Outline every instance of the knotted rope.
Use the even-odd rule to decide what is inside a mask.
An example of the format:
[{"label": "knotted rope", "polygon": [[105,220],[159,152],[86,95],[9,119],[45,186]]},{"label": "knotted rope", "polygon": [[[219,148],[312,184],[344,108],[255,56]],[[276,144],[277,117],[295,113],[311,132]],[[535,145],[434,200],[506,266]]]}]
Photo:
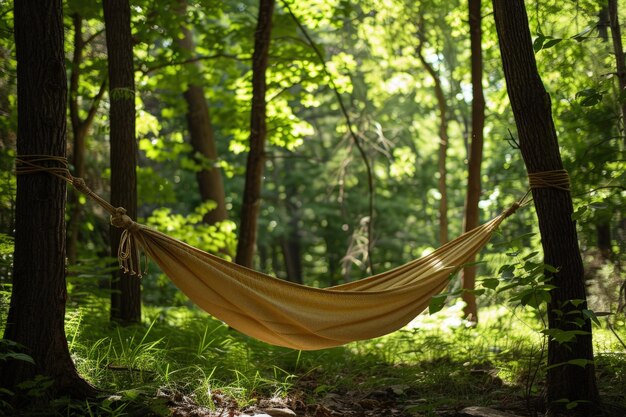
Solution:
[{"label": "knotted rope", "polygon": [[568,172],[562,168],[561,170],[557,170],[538,172],[528,174],[530,189],[544,188],[553,188],[565,191],[570,191],[570,182]]},{"label": "knotted rope", "polygon": [[[121,269],[128,274],[142,276],[141,269],[136,263],[139,256],[140,247],[136,237],[138,232],[144,227],[130,218],[126,213],[126,209],[122,207],[115,207],[91,190],[82,178],[72,176],[69,170],[67,159],[61,156],[39,155],[21,155],[16,158],[16,175],[32,174],[46,172],[69,183],[78,191],[90,198],[110,214],[110,224],[123,230],[120,240],[117,257]],[[49,164],[52,166],[46,166],[42,164]]]}]

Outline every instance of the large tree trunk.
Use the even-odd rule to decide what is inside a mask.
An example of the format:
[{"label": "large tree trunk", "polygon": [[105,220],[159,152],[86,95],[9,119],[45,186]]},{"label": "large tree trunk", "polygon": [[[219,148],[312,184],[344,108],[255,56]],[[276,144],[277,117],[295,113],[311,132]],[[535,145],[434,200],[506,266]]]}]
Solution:
[{"label": "large tree trunk", "polygon": [[[100,89],[92,101],[85,119],[81,119],[78,100],[78,93],[84,49],[86,45],[82,31],[82,17],[76,12],[72,17],[74,28],[74,48],[72,60],[72,68],[70,73],[69,102],[69,108],[73,139],[72,156],[73,173],[75,177],[83,178],[85,174],[85,162],[86,138],[95,116],[99,105],[106,89],[106,81],[102,82]],[[79,192],[71,190],[70,198],[71,214],[68,219],[67,232],[68,236],[67,255],[70,263],[75,263],[77,256],[77,250],[79,238],[79,226],[81,222],[83,212],[79,197]]]},{"label": "large tree trunk", "polygon": [[258,215],[261,201],[261,188],[265,157],[265,143],[267,131],[266,124],[266,72],[268,61],[273,10],[274,10],[275,0],[260,0],[257,27],[255,33],[255,43],[252,67],[252,80],[253,90],[250,135],[250,150],[248,155],[241,218],[239,237],[237,248],[236,263],[248,267],[252,266],[257,230]]},{"label": "large tree trunk", "polygon": [[[479,203],[481,191],[481,167],[483,144],[483,134],[485,118],[485,102],[482,83],[482,74],[483,70],[482,53],[481,6],[481,0],[469,0],[469,17],[471,52],[471,69],[473,97],[472,102],[472,130],[468,166],[467,191],[465,205],[464,232],[470,231],[479,225]],[[463,298],[466,304],[464,311],[465,317],[475,323],[478,319],[475,294],[471,291],[475,289],[476,273],[476,265],[465,266],[462,272]]]},{"label": "large tree trunk", "polygon": [[[27,354],[35,360],[35,366],[23,361],[0,361],[0,385],[19,392],[16,385],[39,374],[52,378],[54,384],[51,390],[51,395],[66,394],[77,396],[92,395],[95,391],[77,373],[69,353],[64,327],[66,291],[65,274],[65,224],[64,217],[66,185],[64,181],[46,173],[17,176],[16,227],[12,296],[4,337],[25,346]],[[16,1],[14,6],[17,65],[18,123],[17,155],[41,155],[66,156],[66,105],[67,95],[62,8],[61,0]]]},{"label": "large tree trunk", "polygon": [[[135,136],[135,97],[130,8],[128,0],[104,0],[103,4],[108,58],[110,117],[111,204],[116,207],[124,207],[131,218],[135,219],[137,212],[137,181],[136,176],[137,146]],[[141,305],[140,282],[138,278],[120,271],[112,275],[111,290],[111,320],[123,323],[135,323],[141,321]],[[110,231],[112,256],[117,257],[121,230],[111,226]]]},{"label": "large tree trunk", "polygon": [[[203,221],[208,224],[214,224],[227,219],[228,215],[226,207],[224,186],[220,169],[218,165],[218,155],[209,108],[206,101],[203,88],[195,82],[191,81],[184,93],[184,97],[187,104],[187,119],[190,137],[190,142],[194,152],[201,155],[203,159],[211,161],[212,168],[205,167],[197,173],[197,180],[202,201],[214,201],[218,206],[204,215]],[[183,38],[178,41],[181,48],[193,57],[195,48],[191,31],[183,24],[181,28]],[[185,16],[187,5],[187,0],[179,0],[181,16]],[[194,65],[200,66],[198,61]]]},{"label": "large tree trunk", "polygon": [[[563,415],[592,416],[598,412],[599,396],[592,361],[581,367],[567,362],[573,360],[593,361],[591,326],[590,321],[584,317],[582,310],[586,308],[586,298],[583,266],[577,239],[575,224],[571,217],[573,210],[570,191],[553,188],[534,188],[532,192],[540,229],[544,254],[544,262],[557,268],[558,272],[553,274],[551,283],[557,287],[551,291],[551,300],[548,304],[549,327],[551,331],[584,331],[585,334],[576,335],[572,341],[561,344],[551,337],[548,346],[547,395],[549,415]],[[495,18],[507,88],[517,127],[521,152],[529,173],[559,170],[563,168],[551,112],[551,101],[538,74],[526,12],[523,0],[493,0]],[[577,406],[571,410],[566,409],[567,402],[576,402]],[[572,321],[581,318],[584,324],[580,326]]]}]

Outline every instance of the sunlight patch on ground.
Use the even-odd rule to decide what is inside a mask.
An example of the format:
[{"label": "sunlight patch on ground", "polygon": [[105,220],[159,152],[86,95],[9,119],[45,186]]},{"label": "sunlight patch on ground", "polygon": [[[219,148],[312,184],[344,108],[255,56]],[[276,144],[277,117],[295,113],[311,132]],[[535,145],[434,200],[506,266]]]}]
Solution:
[{"label": "sunlight patch on ground", "polygon": [[458,300],[455,304],[434,314],[420,314],[405,327],[406,329],[439,330],[447,332],[463,327],[471,327],[471,322],[467,320],[463,319],[463,308],[465,304],[462,300]]}]

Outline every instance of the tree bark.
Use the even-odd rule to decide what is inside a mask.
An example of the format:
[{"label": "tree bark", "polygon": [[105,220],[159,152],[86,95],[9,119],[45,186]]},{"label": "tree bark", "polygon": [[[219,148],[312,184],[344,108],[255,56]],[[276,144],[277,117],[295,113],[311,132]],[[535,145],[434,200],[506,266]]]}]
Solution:
[{"label": "tree bark", "polygon": [[[620,96],[626,94],[626,67],[625,58],[622,41],[618,13],[618,0],[608,0],[608,12],[613,44],[616,63],[616,68],[618,79]],[[622,115],[622,120],[623,126],[626,127],[626,97],[626,96],[621,100],[620,107]],[[621,131],[626,132],[626,128]]]},{"label": "tree bark", "polygon": [[438,190],[441,196],[438,209],[439,215],[439,240],[441,246],[449,241],[447,208],[448,204],[446,183],[447,171],[446,165],[448,144],[448,109],[440,78],[431,64],[427,61],[423,55],[422,50],[424,42],[423,16],[420,16],[418,39],[419,37],[419,44],[416,50],[419,60],[432,78],[434,82],[434,88],[438,106],[439,116],[439,139],[438,162]]},{"label": "tree bark", "polygon": [[[92,124],[102,98],[106,89],[106,80],[102,82],[98,92],[92,101],[85,119],[81,119],[78,101],[78,88],[80,80],[83,53],[86,45],[82,32],[82,17],[76,12],[72,17],[74,28],[74,48],[72,60],[72,68],[70,74],[69,101],[69,108],[73,139],[72,156],[72,164],[74,168],[73,176],[83,178],[85,174],[85,161],[86,138]],[[68,238],[67,253],[68,261],[72,264],[76,262],[79,236],[79,226],[81,222],[83,211],[78,192],[71,190],[70,199],[71,213],[68,219],[67,232]]]},{"label": "tree bark", "polygon": [[[109,91],[110,103],[110,135],[111,193],[111,204],[117,207],[124,207],[131,218],[135,219],[137,212],[137,180],[136,176],[137,150],[135,135],[135,95],[130,11],[129,0],[104,0],[103,4],[108,56]],[[112,275],[111,290],[111,319],[124,324],[141,322],[141,303],[140,282],[137,277],[120,271]],[[111,226],[110,231],[112,256],[117,257],[121,230]]]},{"label": "tree bark", "polygon": [[[589,362],[584,367],[568,364],[571,359],[593,361],[592,338],[590,321],[584,317],[582,309],[587,309],[583,266],[577,239],[575,224],[571,217],[573,210],[570,191],[553,188],[534,188],[532,192],[540,229],[545,263],[559,269],[551,278],[551,283],[557,287],[551,291],[551,300],[548,304],[549,329],[553,331],[585,331],[570,342],[560,344],[551,337],[548,346],[547,393],[549,416],[591,416],[598,413],[599,401],[593,362]],[[495,19],[508,93],[513,111],[519,136],[520,149],[529,174],[563,169],[556,132],[551,113],[551,101],[538,74],[526,12],[523,0],[493,0]],[[565,409],[567,402],[576,402],[577,406],[570,410]],[[582,319],[582,326],[573,322],[574,318]]]},{"label": "tree bark", "polygon": [[275,2],[274,0],[260,0],[257,27],[255,33],[255,42],[252,67],[252,79],[253,91],[251,116],[250,147],[247,161],[239,237],[235,262],[248,267],[252,266],[257,230],[258,215],[261,201],[261,188],[265,157],[265,144],[267,131],[266,124],[266,71],[268,63],[272,18]]},{"label": "tree bark", "polygon": [[597,25],[598,33],[598,37],[604,41],[604,42],[608,41],[608,28],[610,24],[609,22],[608,7],[605,1],[601,0],[599,1],[601,9],[598,13],[598,21]]},{"label": "tree bark", "polygon": [[[485,119],[485,101],[483,92],[482,79],[483,66],[482,53],[481,6],[481,0],[469,0],[469,18],[471,53],[471,71],[473,96],[472,103],[472,128],[468,167],[467,191],[465,205],[464,232],[470,231],[479,225],[479,203],[481,191],[481,168],[483,145],[483,135]],[[464,292],[462,297],[465,302],[464,315],[470,321],[477,322],[478,318],[475,294],[471,291],[475,289],[476,273],[476,265],[471,265],[464,268],[461,275]]]},{"label": "tree bark", "polygon": [[[196,175],[202,201],[214,201],[218,206],[204,215],[203,221],[208,224],[214,224],[228,219],[228,213],[226,207],[224,186],[220,169],[218,165],[218,154],[211,120],[210,111],[205,96],[203,88],[195,82],[191,81],[183,95],[187,104],[187,119],[191,145],[194,152],[201,155],[203,159],[211,161],[212,168],[203,167]],[[178,40],[180,47],[191,56],[195,55],[195,47],[191,31],[184,24],[180,27],[184,38]],[[179,0],[182,17],[186,16],[187,0]],[[198,61],[191,65],[201,66]]]},{"label": "tree bark", "polygon": [[[53,383],[49,395],[90,396],[96,391],[78,375],[70,356],[64,329],[65,302],[67,297],[65,278],[65,224],[64,217],[66,185],[64,181],[46,173],[19,175],[17,181],[15,250],[14,255],[12,296],[4,337],[25,346],[27,354],[35,360],[35,366],[23,361],[0,361],[0,386],[19,392],[18,384],[39,374],[52,378]],[[18,118],[17,155],[41,155],[66,156],[66,123],[67,83],[65,63],[62,5],[61,0],[22,0],[14,4],[15,39],[17,62]]]}]

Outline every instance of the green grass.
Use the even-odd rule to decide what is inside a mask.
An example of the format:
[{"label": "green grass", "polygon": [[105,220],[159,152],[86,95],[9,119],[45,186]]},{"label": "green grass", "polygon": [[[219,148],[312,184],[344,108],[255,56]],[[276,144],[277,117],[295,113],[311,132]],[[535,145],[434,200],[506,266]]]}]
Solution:
[{"label": "green grass", "polygon": [[[86,415],[135,415],[137,408],[153,410],[151,415],[167,415],[166,401],[177,396],[212,410],[228,407],[244,408],[256,404],[260,399],[298,397],[309,403],[317,403],[331,393],[349,396],[357,392],[365,395],[391,389],[407,415],[433,415],[436,409],[480,405],[525,410],[526,399],[536,396],[543,387],[545,354],[540,322],[529,312],[501,307],[482,308],[480,326],[470,328],[460,318],[460,306],[453,306],[434,315],[422,315],[405,329],[375,340],[355,342],[339,348],[305,352],[270,346],[241,334],[193,307],[161,308],[145,306],[143,323],[122,328],[108,322],[107,299],[92,296],[71,307],[67,312],[66,331],[71,352],[80,374],[107,393],[99,402],[74,404],[59,403],[57,408],[69,416],[75,408]],[[612,401],[624,401],[623,388],[626,384],[626,351],[610,331],[596,326],[594,330],[597,369],[602,393]],[[622,321],[617,330],[624,336],[626,327]]]},{"label": "green grass", "polygon": [[[150,395],[158,390],[184,393],[206,408],[215,408],[216,393],[232,400],[241,408],[254,404],[259,398],[284,397],[295,391],[302,391],[311,402],[330,392],[345,393],[355,389],[366,392],[386,387],[409,387],[406,391],[419,393],[425,400],[416,407],[422,410],[448,404],[491,405],[536,394],[541,390],[544,377],[541,324],[528,313],[501,308],[482,309],[480,327],[468,327],[459,319],[460,309],[455,306],[433,316],[421,316],[408,328],[375,340],[356,342],[343,347],[311,352],[302,352],[269,346],[242,335],[194,308],[144,309],[144,324],[123,328],[109,325],[106,315],[74,310],[68,314],[67,327],[71,349],[81,374],[97,386],[113,392],[132,390]],[[626,382],[626,361],[623,348],[609,331],[596,327],[595,336],[600,382],[605,393],[619,393]]]}]

